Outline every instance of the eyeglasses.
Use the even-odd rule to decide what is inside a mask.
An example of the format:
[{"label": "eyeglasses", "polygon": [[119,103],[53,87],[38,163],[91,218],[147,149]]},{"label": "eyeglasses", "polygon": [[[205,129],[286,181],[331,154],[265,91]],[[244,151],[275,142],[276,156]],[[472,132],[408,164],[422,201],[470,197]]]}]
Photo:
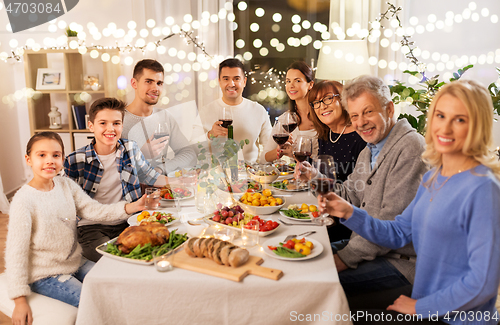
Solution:
[{"label": "eyeglasses", "polygon": [[334,95],[329,95],[323,98],[322,100],[311,102],[310,105],[313,109],[318,109],[321,107],[321,103],[323,103],[326,105],[328,105],[332,103],[334,98],[340,96],[340,94],[332,94]]}]

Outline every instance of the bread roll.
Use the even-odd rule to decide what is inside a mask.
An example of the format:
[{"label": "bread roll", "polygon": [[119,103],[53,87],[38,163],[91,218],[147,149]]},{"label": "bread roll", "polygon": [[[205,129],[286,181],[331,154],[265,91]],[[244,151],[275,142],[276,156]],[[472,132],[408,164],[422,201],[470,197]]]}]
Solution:
[{"label": "bread roll", "polygon": [[203,257],[208,257],[208,245],[215,239],[213,238],[208,238],[207,240],[203,241],[203,242],[200,246],[201,252],[203,255]]},{"label": "bread roll", "polygon": [[189,239],[188,240],[185,245],[185,250],[188,256],[195,257],[197,257],[193,249],[194,242],[200,238],[197,237],[193,237]]},{"label": "bread roll", "polygon": [[234,267],[238,267],[244,264],[248,261],[249,257],[249,252],[245,249],[238,248],[231,251],[229,257],[229,262],[230,266]]},{"label": "bread roll", "polygon": [[208,243],[207,248],[207,253],[206,257],[213,259],[212,256],[213,251],[215,244],[222,241],[219,239],[215,239],[215,238],[210,242]]},{"label": "bread roll", "polygon": [[226,245],[226,246],[222,248],[220,255],[221,262],[225,265],[228,266],[230,266],[229,261],[229,255],[231,251],[238,248],[237,246],[231,245]]},{"label": "bread roll", "polygon": [[217,264],[222,265],[222,263],[220,259],[220,253],[223,247],[229,245],[233,245],[230,243],[225,241],[221,241],[214,245],[212,254],[212,258]]},{"label": "bread roll", "polygon": [[208,238],[200,238],[196,240],[193,245],[193,250],[197,257],[204,257],[204,256],[201,250],[201,244]]}]

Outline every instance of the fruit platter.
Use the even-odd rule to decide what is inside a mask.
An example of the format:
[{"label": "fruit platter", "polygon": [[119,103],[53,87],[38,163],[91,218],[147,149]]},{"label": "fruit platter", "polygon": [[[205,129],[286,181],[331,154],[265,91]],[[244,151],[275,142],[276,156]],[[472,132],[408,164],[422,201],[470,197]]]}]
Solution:
[{"label": "fruit platter", "polygon": [[193,197],[195,195],[188,188],[181,186],[176,186],[172,187],[169,186],[161,188],[160,195],[162,200],[172,201],[176,198],[178,198],[182,200],[188,199]]},{"label": "fruit platter", "polygon": [[277,230],[281,226],[278,222],[271,220],[266,220],[248,213],[244,212],[243,208],[239,204],[231,207],[223,206],[219,202],[217,209],[214,213],[209,215],[204,218],[206,222],[213,225],[218,225],[230,229],[239,229],[246,224],[251,220],[255,220],[259,222],[260,227],[259,234],[261,237],[269,235]]}]

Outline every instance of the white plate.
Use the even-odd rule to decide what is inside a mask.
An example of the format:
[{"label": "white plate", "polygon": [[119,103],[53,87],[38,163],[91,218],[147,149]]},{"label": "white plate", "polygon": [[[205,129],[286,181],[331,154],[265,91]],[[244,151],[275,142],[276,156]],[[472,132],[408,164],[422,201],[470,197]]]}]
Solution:
[{"label": "white plate", "polygon": [[[145,261],[147,260],[134,259],[128,258],[121,256],[114,255],[110,253],[106,252],[107,246],[107,244],[112,243],[113,243],[119,238],[117,237],[114,238],[96,247],[96,251],[102,255],[113,259],[125,262],[142,265],[150,265],[154,263],[153,260]],[[187,241],[187,239],[185,242],[175,249],[175,251],[179,251]],[[189,240],[189,235],[188,238]]]},{"label": "white plate", "polygon": [[[278,212],[284,217],[291,220],[295,221],[299,221],[310,222],[312,219],[312,213],[310,212],[306,214],[308,214],[310,219],[300,219],[287,216],[284,212],[280,211]],[[283,210],[287,210],[289,209],[285,209]]]},{"label": "white plate", "polygon": [[[131,226],[136,226],[138,225],[137,218],[141,212],[137,212],[139,213],[134,214],[127,219],[128,224]],[[166,226],[172,225],[174,223],[178,221],[176,217],[175,220],[172,221],[164,224]],[[161,212],[163,211],[147,210],[152,216],[153,212]]]},{"label": "white plate", "polygon": [[[211,220],[213,216],[213,214],[209,214],[211,215],[208,215],[203,218],[208,224],[212,225],[216,225],[220,226],[224,228],[231,229],[237,232],[241,232],[241,228],[232,226],[230,226]],[[281,225],[278,221],[278,226],[272,230],[264,232],[259,231],[259,235],[260,237],[264,237],[269,235],[273,233],[282,226]],[[264,220],[268,221],[269,220],[263,219]]]},{"label": "white plate", "polygon": [[[273,186],[272,187],[272,183],[268,185],[274,190],[290,192],[296,192],[306,190],[310,189],[309,188],[309,184],[307,183],[303,183],[303,184],[300,188],[296,189],[280,189]],[[273,182],[273,183],[277,182],[277,181]],[[293,184],[292,184],[290,185],[295,185]],[[279,181],[281,180],[277,180]]]},{"label": "white plate", "polygon": [[182,168],[184,169],[179,169],[172,171],[167,174],[168,177],[174,177],[172,178],[179,177],[181,176],[176,176],[175,173],[177,173],[183,170],[188,171],[193,170],[193,168]]},{"label": "white plate", "polygon": [[267,247],[270,246],[279,246],[279,243],[284,241],[286,236],[282,237],[272,238],[260,245],[263,247],[264,253],[274,258],[282,260],[293,261],[302,261],[306,260],[311,259],[320,255],[323,251],[323,247],[319,241],[306,237],[306,241],[310,241],[314,246],[312,253],[304,257],[296,258],[283,257],[276,254]]},{"label": "white plate", "polygon": [[[185,200],[193,198],[194,196],[193,190],[183,186],[171,186],[171,189],[180,188],[185,189],[183,190],[188,190],[191,194],[189,196],[180,198],[179,200]],[[162,197],[161,198],[162,201],[173,202],[176,200],[174,199],[166,199]]]}]

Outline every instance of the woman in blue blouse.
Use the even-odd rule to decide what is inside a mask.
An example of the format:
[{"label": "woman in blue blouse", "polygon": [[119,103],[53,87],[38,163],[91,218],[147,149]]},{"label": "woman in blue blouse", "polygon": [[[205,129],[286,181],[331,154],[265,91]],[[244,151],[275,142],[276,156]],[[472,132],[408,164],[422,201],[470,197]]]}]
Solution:
[{"label": "woman in blue blouse", "polygon": [[425,175],[415,198],[405,211],[393,221],[383,221],[372,218],[364,211],[355,207],[332,193],[319,198],[319,208],[344,219],[342,223],[374,243],[394,249],[413,242],[417,256],[415,280],[411,297],[401,296],[386,309],[405,314],[418,314],[425,318],[436,314],[440,321],[451,324],[497,324],[499,315],[495,308],[500,275],[500,163],[491,155],[493,110],[490,94],[485,87],[471,80],[459,80],[443,86],[434,99],[428,111],[428,127],[426,137],[427,148],[422,158],[434,168]]}]

